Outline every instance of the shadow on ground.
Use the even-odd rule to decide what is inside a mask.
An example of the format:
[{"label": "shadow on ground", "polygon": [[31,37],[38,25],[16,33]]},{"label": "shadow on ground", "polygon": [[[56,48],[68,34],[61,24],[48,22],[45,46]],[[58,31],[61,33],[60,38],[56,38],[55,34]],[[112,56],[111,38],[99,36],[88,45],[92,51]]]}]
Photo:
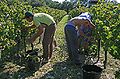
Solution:
[{"label": "shadow on ground", "polygon": [[80,67],[81,66],[77,66],[71,63],[71,61],[67,60],[62,62],[58,62],[54,65],[53,66],[52,68],[54,69],[51,71],[50,71],[40,78],[41,79],[82,79],[82,71]]},{"label": "shadow on ground", "polygon": [[116,70],[115,77],[116,79],[120,79],[120,68],[117,72]]},{"label": "shadow on ground", "polygon": [[[1,64],[0,67],[0,79],[25,79],[27,77],[33,76],[34,74],[39,68],[37,68],[33,70],[31,70],[24,66],[23,65],[21,66],[17,64],[10,62],[5,62]],[[31,65],[32,67],[32,64]]]}]

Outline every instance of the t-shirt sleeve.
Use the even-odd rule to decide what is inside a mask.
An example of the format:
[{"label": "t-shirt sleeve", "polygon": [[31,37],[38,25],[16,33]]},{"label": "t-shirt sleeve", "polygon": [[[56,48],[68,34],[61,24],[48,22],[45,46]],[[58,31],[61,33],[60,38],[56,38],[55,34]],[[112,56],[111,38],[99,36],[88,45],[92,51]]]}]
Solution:
[{"label": "t-shirt sleeve", "polygon": [[33,22],[36,26],[37,27],[42,24],[40,22],[37,18],[34,18]]}]

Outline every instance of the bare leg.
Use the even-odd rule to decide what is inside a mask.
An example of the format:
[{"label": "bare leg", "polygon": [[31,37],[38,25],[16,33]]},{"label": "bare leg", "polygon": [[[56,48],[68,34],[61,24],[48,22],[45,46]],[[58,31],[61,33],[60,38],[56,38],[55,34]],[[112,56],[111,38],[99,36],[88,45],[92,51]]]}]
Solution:
[{"label": "bare leg", "polygon": [[52,26],[49,26],[45,29],[44,36],[42,44],[43,44],[43,59],[48,62],[48,59],[51,58],[53,50],[53,44],[52,46],[53,40],[53,39],[55,31],[55,25],[50,25]]}]

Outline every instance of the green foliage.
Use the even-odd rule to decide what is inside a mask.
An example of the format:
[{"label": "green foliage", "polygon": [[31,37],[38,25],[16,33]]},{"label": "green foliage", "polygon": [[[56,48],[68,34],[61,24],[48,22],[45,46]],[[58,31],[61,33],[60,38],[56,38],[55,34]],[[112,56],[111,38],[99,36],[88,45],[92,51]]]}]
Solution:
[{"label": "green foliage", "polygon": [[115,79],[120,79],[120,70],[118,71],[116,71],[115,75]]},{"label": "green foliage", "polygon": [[61,4],[60,9],[61,9],[66,11],[67,13],[74,8],[74,4],[71,2],[65,1]]},{"label": "green foliage", "polygon": [[78,8],[75,8],[69,12],[69,16],[70,14],[72,18],[73,17],[80,15],[81,12],[88,12],[88,8],[84,7],[80,5]]},{"label": "green foliage", "polygon": [[52,8],[63,10],[65,10],[67,13],[74,8],[74,3],[73,2],[65,1],[61,3],[60,3],[57,1],[45,0],[45,1],[47,5],[48,6]]},{"label": "green foliage", "polygon": [[116,5],[115,7],[115,5],[111,3],[106,3],[108,4],[100,4],[90,8],[92,10],[90,10],[93,15],[93,22],[95,23],[97,32],[98,34],[96,35],[100,36],[98,37],[102,39],[102,48],[103,46],[104,50],[108,50],[114,57],[119,58],[120,56],[120,51],[119,49],[120,39],[118,38],[120,35],[119,31],[120,29],[119,25],[120,23],[119,19],[120,21],[119,9],[120,11],[119,6],[120,5]]},{"label": "green foliage", "polygon": [[103,49],[109,51],[110,54],[116,58],[119,58],[120,60],[120,48],[119,50],[120,46],[120,4],[116,5],[115,5],[112,3],[100,3],[98,4],[93,6],[89,8],[84,8],[86,7],[81,8],[80,6],[80,10],[78,7],[75,11],[75,9],[70,12],[69,15],[70,13],[73,17],[79,15],[80,12],[86,12],[86,11],[90,12],[92,16],[92,20],[93,22],[96,26],[96,28],[94,32],[94,37],[97,38],[101,38],[102,42],[101,40]]},{"label": "green foliage", "polygon": [[[25,2],[23,3],[16,0],[12,0],[14,1],[14,3],[10,3],[6,0],[3,0],[0,4],[0,10],[1,8],[0,13],[1,17],[0,18],[0,42],[1,40],[0,45],[3,46],[4,46],[4,51],[2,51],[6,53],[2,53],[2,57],[3,57],[8,54],[12,55],[11,56],[18,52],[19,52],[20,48],[20,45],[23,49],[24,47],[24,37],[22,36],[26,36],[27,33],[23,32],[22,29],[27,26],[28,26],[28,24],[24,18],[23,20],[24,14],[27,11],[32,11],[34,13],[42,12],[50,14],[54,18],[56,22],[59,22],[64,15],[66,15],[66,12],[62,10],[54,9],[47,7],[36,7],[32,8],[31,4],[30,6],[29,3],[26,2],[25,4]],[[30,35],[32,31],[27,34]],[[17,46],[16,47],[16,48],[13,47]],[[15,50],[17,51],[14,51]]]}]

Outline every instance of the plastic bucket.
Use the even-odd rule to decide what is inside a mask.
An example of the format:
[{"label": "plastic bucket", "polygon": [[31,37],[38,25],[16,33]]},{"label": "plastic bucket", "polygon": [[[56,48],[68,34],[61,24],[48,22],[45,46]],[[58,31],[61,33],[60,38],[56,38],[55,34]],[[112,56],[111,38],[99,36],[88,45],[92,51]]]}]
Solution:
[{"label": "plastic bucket", "polygon": [[99,79],[101,76],[102,70],[103,69],[95,65],[85,65],[83,66],[82,67],[83,75],[83,79]]}]

